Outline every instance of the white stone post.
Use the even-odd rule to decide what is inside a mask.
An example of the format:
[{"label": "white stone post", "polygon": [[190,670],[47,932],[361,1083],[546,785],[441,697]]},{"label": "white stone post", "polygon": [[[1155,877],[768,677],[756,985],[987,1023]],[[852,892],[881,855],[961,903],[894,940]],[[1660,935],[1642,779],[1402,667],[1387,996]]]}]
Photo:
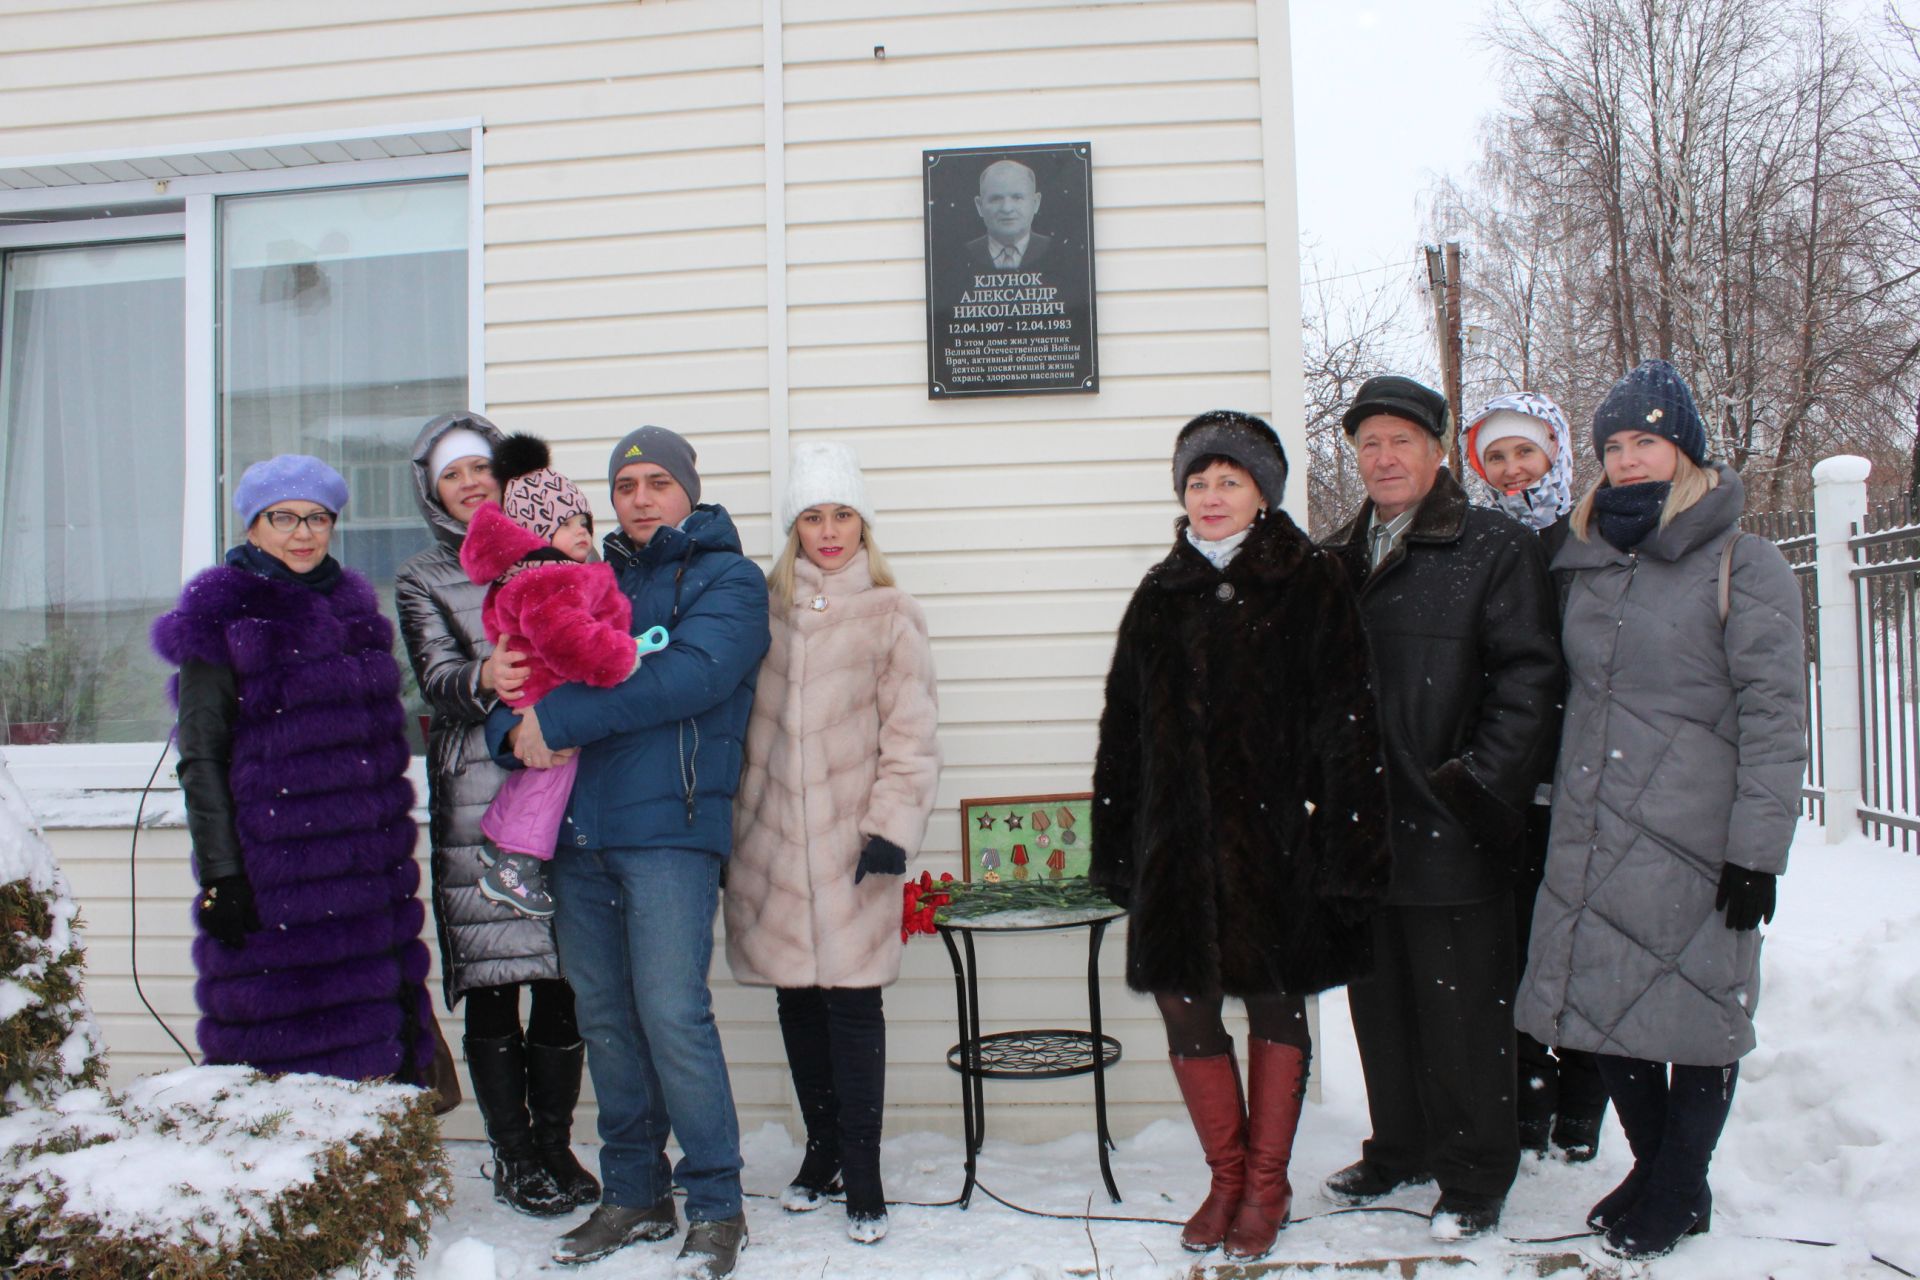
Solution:
[{"label": "white stone post", "polygon": [[1867,514],[1867,479],[1872,468],[1867,458],[1837,454],[1813,466],[1819,664],[1817,674],[1827,843],[1839,843],[1859,833],[1863,780],[1861,727],[1862,681],[1859,622],[1851,570],[1856,562],[1848,540]]}]

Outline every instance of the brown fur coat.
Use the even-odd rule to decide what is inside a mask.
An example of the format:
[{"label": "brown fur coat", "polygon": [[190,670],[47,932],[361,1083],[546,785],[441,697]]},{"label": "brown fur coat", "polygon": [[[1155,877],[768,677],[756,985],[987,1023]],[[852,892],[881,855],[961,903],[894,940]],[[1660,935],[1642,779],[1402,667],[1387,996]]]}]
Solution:
[{"label": "brown fur coat", "polygon": [[1388,808],[1366,642],[1354,596],[1339,563],[1314,547],[1283,512],[1271,513],[1257,525],[1223,574],[1187,543],[1183,519],[1174,548],[1141,582],[1121,623],[1100,727],[1092,812],[1094,881],[1131,907],[1126,978],[1135,990],[1189,995],[1317,992],[1364,976],[1372,967],[1369,916],[1384,896],[1389,879]]},{"label": "brown fur coat", "polygon": [[[865,837],[877,834],[913,855],[921,846],[939,773],[935,683],[925,619],[918,604],[900,589],[873,587],[864,550],[830,576],[803,559],[796,563],[794,601],[772,603],[770,648],[764,661],[746,739],[746,761],[735,809],[735,841],[725,897],[727,956],[735,978],[746,985],[868,987],[890,984],[898,975],[901,959],[901,879],[871,874],[856,886],[853,877]],[[816,596],[828,601],[824,611],[809,606]]]}]

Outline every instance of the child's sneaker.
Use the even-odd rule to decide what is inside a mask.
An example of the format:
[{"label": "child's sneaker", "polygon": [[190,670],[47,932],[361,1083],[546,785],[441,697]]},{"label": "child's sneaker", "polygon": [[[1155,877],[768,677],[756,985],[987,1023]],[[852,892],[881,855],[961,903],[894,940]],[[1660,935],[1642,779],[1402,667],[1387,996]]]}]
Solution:
[{"label": "child's sneaker", "polygon": [[536,919],[549,919],[554,913],[554,901],[546,890],[540,861],[527,855],[515,853],[502,853],[478,882],[480,893],[491,901],[504,904],[519,914]]}]

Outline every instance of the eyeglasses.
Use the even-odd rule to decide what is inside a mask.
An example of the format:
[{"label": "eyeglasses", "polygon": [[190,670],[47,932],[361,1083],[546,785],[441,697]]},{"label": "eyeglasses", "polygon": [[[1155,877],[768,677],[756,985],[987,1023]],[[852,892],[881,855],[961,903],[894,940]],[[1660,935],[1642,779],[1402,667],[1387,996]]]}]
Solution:
[{"label": "eyeglasses", "polygon": [[337,518],[335,513],[322,509],[303,516],[287,509],[273,509],[261,513],[273,529],[279,532],[288,533],[303,524],[313,533],[325,533],[331,529]]}]

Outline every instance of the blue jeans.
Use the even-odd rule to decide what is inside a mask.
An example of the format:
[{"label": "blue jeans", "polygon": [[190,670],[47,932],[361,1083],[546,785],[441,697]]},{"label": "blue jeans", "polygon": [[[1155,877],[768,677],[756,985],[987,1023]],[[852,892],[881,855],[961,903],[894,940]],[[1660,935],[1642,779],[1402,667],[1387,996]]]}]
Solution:
[{"label": "blue jeans", "polygon": [[[548,867],[549,887],[556,901],[555,931],[563,972],[576,993],[578,1019],[598,1104],[603,1203],[630,1208],[651,1206],[670,1193],[675,1179],[686,1189],[689,1220],[718,1220],[741,1212],[738,1123],[708,986],[721,859],[711,853],[679,850],[586,850],[562,848]],[[671,1171],[664,1149],[671,1129],[685,1154]]]}]

